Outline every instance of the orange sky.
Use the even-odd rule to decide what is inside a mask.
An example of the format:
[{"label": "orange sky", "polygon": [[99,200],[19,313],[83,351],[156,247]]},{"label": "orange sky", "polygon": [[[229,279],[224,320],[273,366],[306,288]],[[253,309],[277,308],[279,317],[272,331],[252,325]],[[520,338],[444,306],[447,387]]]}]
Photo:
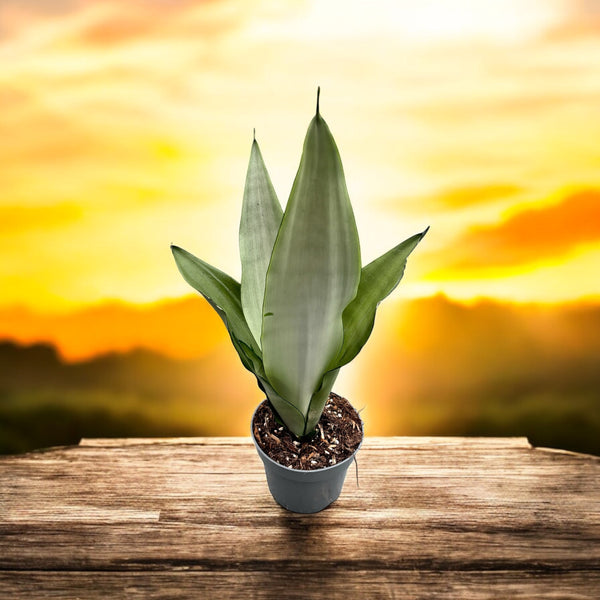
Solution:
[{"label": "orange sky", "polygon": [[[253,127],[280,198],[285,203],[300,156],[303,136],[314,109],[316,86],[321,85],[321,110],[338,142],[356,214],[365,262],[430,224],[432,229],[411,260],[398,298],[443,293],[458,300],[486,296],[512,301],[561,301],[600,296],[600,107],[600,7],[589,1],[478,0],[400,1],[306,1],[242,0],[176,1],[9,0],[0,4],[0,318],[1,334],[35,338],[37,313],[59,316],[74,310],[90,315],[108,300],[149,303],[190,293],[174,267],[168,245],[173,241],[237,277],[239,273],[236,234]],[[125,347],[141,336],[115,324],[115,347]],[[111,344],[98,338],[98,349]]]},{"label": "orange sky", "polygon": [[87,359],[99,354],[115,351],[123,352],[142,347],[176,358],[184,359],[204,357],[214,351],[218,345],[229,342],[226,330],[221,321],[208,304],[198,296],[190,296],[174,301],[166,301],[144,305],[123,303],[114,301],[62,311],[41,312],[23,307],[12,307],[0,308],[0,329],[3,338],[26,345],[38,342],[51,343],[59,349],[62,358],[71,361]]}]

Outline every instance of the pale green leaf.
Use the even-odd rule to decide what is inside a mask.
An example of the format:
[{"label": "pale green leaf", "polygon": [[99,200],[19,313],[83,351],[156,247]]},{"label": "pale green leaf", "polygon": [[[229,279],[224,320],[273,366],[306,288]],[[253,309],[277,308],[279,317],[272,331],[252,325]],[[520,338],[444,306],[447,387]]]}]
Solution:
[{"label": "pale green leaf", "polygon": [[242,270],[241,281],[241,300],[245,318],[255,340],[260,345],[266,272],[268,267],[273,247],[282,218],[283,213],[264,163],[258,144],[254,139],[252,147],[245,185],[239,233],[239,244]]},{"label": "pale green leaf", "polygon": [[394,290],[402,278],[408,257],[427,232],[428,228],[426,230],[409,238],[369,264],[362,269],[360,282],[356,296],[343,312],[344,339],[342,349],[333,364],[333,368],[341,367],[351,361],[360,351],[368,339],[372,331],[378,304]]},{"label": "pale green leaf", "polygon": [[227,327],[232,343],[239,356],[244,367],[254,374],[260,387],[266,394],[277,411],[288,424],[301,434],[305,421],[304,416],[292,405],[283,399],[274,391],[265,374],[260,352],[255,351],[254,340],[241,314],[240,285],[229,276],[180,248],[172,245],[172,250],[178,267],[185,280],[193,287],[202,294],[219,315]]},{"label": "pale green leaf", "polygon": [[343,339],[342,312],[356,294],[360,276],[360,253],[358,235],[337,147],[325,122],[317,112],[310,125],[305,139],[301,161],[275,244],[267,275],[264,305],[262,343],[264,365],[269,381],[278,393],[307,415],[310,401],[316,390],[321,387],[323,375],[340,350]]},{"label": "pale green leaf", "polygon": [[265,377],[256,375],[259,385],[264,391],[276,412],[287,427],[295,436],[300,437],[304,434],[305,424],[306,420],[303,414],[292,404],[280,396],[273,388]]},{"label": "pale green leaf", "polygon": [[[264,374],[264,370],[261,358],[247,345],[238,339],[229,331],[231,341],[240,358],[241,361],[245,368],[251,372],[258,378],[258,373]],[[224,320],[227,325],[226,317]],[[218,308],[216,312],[220,312]]]},{"label": "pale green leaf", "polygon": [[257,356],[261,356],[260,350],[253,337],[244,318],[240,296],[240,284],[228,275],[179,247],[173,245],[171,248],[178,268],[186,282],[203,295],[218,313],[224,322],[232,337],[242,342],[251,349]]},{"label": "pale green leaf", "polygon": [[262,360],[251,348],[236,338],[232,335],[230,335],[233,344],[239,355],[241,360],[245,367],[255,375],[259,387],[267,396],[273,407],[283,421],[294,434],[298,436],[302,436],[305,426],[306,419],[303,414],[299,412],[295,406],[277,394],[269,382],[264,371]]},{"label": "pale green leaf", "polygon": [[311,399],[305,428],[305,433],[310,433],[315,429],[321,417],[324,408],[334,383],[339,372],[339,368],[326,372],[321,383],[321,387],[314,393]]}]

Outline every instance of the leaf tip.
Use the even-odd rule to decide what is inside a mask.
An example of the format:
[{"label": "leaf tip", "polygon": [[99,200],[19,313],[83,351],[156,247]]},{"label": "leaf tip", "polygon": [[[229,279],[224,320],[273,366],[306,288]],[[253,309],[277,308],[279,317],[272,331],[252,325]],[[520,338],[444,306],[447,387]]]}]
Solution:
[{"label": "leaf tip", "polygon": [[320,116],[319,104],[320,100],[320,86],[318,86],[317,91],[316,110],[316,116]]},{"label": "leaf tip", "polygon": [[256,130],[257,129],[253,128],[253,142],[256,142]]}]

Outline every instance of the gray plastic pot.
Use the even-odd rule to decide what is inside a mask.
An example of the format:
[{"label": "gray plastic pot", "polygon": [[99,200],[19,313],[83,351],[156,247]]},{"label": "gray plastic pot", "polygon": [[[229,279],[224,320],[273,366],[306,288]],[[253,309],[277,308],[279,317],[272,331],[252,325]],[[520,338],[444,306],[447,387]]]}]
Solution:
[{"label": "gray plastic pot", "polygon": [[303,470],[293,469],[280,464],[269,457],[259,446],[251,431],[252,440],[263,463],[269,489],[275,501],[288,510],[299,513],[316,513],[326,508],[338,498],[341,492],[348,468],[362,444],[362,439],[360,445],[352,455],[335,465],[314,470]]}]

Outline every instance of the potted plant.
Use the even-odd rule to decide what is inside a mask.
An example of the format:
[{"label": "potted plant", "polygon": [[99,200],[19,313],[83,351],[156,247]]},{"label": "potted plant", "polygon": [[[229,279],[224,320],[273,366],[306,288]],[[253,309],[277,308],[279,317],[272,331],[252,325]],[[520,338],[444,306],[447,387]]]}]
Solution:
[{"label": "potted plant", "polygon": [[356,356],[372,333],[377,305],[396,288],[403,275],[407,258],[428,230],[411,237],[362,268],[358,234],[337,146],[320,112],[318,90],[316,113],[308,128],[298,171],[284,212],[280,206],[255,138],[252,145],[244,192],[239,233],[241,264],[241,283],[179,247],[171,246],[179,270],[186,281],[204,296],[224,322],[243,366],[253,373],[266,398],[253,415],[251,431],[258,452],[264,464],[269,487],[276,501],[289,510],[308,513],[322,510],[338,497],[349,465],[363,438],[362,422],[349,402],[330,392],[340,368]]}]

